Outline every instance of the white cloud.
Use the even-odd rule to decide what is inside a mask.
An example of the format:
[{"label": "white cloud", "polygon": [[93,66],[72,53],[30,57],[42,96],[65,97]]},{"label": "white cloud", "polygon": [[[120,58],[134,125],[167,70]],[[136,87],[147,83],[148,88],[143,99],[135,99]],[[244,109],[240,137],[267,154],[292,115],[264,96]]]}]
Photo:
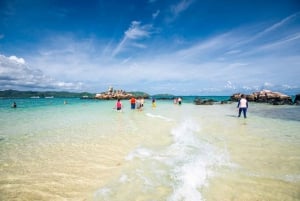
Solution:
[{"label": "white cloud", "polygon": [[300,12],[293,14],[285,18],[269,27],[268,27],[254,37],[255,38],[257,38],[269,33],[278,29],[281,27],[282,27],[295,18],[298,17]]},{"label": "white cloud", "polygon": [[225,51],[228,51],[228,47],[229,49],[232,43],[233,45],[235,39],[236,38],[232,37],[232,33],[226,33],[228,34],[223,34],[209,38],[208,39],[197,42],[196,41],[193,45],[183,49],[181,49],[177,52],[178,56],[179,57],[189,59],[193,57],[203,58],[207,57],[205,58],[211,59],[211,55],[210,57],[207,56],[212,54],[216,55],[221,49],[221,54],[219,55],[223,55]]},{"label": "white cloud", "polygon": [[9,59],[16,62],[21,64],[25,64],[25,60],[23,58],[19,58],[15,56],[10,56]]},{"label": "white cloud", "polygon": [[[127,47],[133,44],[134,44],[135,47],[139,47],[144,48],[145,46],[144,44],[136,42],[138,41],[138,40],[150,37],[152,28],[152,25],[148,24],[144,25],[141,25],[141,22],[137,21],[132,21],[130,26],[128,30],[126,31],[125,31],[123,39],[121,41],[114,50],[112,54],[113,57],[120,53],[122,51]],[[135,41],[132,43],[130,42]]]},{"label": "white cloud", "polygon": [[225,52],[225,55],[232,55],[237,54],[241,52],[241,50],[231,50],[227,52]]},{"label": "white cloud", "polygon": [[195,1],[193,0],[180,0],[180,2],[176,4],[171,5],[170,8],[170,14],[166,19],[167,22],[173,22],[179,15],[180,17],[180,14],[186,11]]},{"label": "white cloud", "polygon": [[132,21],[132,23],[130,27],[126,32],[125,30],[125,37],[129,38],[130,39],[138,39],[146,37],[149,37],[150,34],[148,29],[152,27],[148,25],[139,26],[141,25],[141,22],[137,21]]},{"label": "white cloud", "polygon": [[157,18],[160,13],[160,10],[157,10],[156,12],[152,14],[152,18],[155,19]]},{"label": "white cloud", "polygon": [[[264,49],[265,47],[274,46],[283,42],[289,42],[287,41],[298,39],[297,37],[299,34],[299,28],[294,29],[290,34],[289,29],[289,24],[296,20],[299,20],[300,12],[291,15],[269,26],[265,27],[261,27],[256,26],[252,27],[245,27],[238,31],[238,30],[235,31],[237,36],[238,36],[239,40],[236,40],[235,44],[232,46],[237,47],[250,45],[251,47],[254,43],[255,44],[263,47],[260,49]],[[254,53],[258,50],[253,50]],[[286,38],[285,40],[283,39]]]},{"label": "white cloud", "polygon": [[274,84],[267,82],[265,82],[264,85],[266,87],[270,87],[274,86]]},{"label": "white cloud", "polygon": [[178,15],[186,10],[191,6],[194,1],[195,0],[181,0],[178,4],[171,6],[171,10],[174,16],[178,16]]},{"label": "white cloud", "polygon": [[227,81],[226,86],[225,84],[225,88],[232,89],[236,89],[236,88],[231,81]]},{"label": "white cloud", "polygon": [[77,83],[59,82],[43,74],[41,70],[31,68],[30,66],[26,65],[25,60],[21,58],[14,56],[7,57],[3,55],[0,55],[0,82],[1,90],[8,89],[19,89],[24,90],[41,89],[46,90],[50,89],[55,90],[79,90],[82,84],[81,83]]},{"label": "white cloud", "polygon": [[[53,36],[39,47],[39,53],[30,57],[26,56],[26,62],[17,57],[5,58],[12,63],[10,68],[0,68],[1,84],[5,82],[15,86],[20,85],[59,88],[81,89],[98,92],[106,90],[109,85],[127,90],[139,90],[151,93],[167,92],[186,93],[192,94],[214,92],[227,93],[252,89],[256,90],[265,87],[264,83],[276,83],[273,87],[283,84],[297,88],[300,84],[298,80],[300,59],[298,54],[300,45],[299,34],[299,28],[289,29],[289,32],[283,31],[274,38],[270,36],[278,25],[273,28],[273,31],[265,31],[264,35],[256,38],[251,43],[247,43],[253,32],[258,33],[268,29],[263,27],[250,33],[246,31],[249,27],[242,29],[234,30],[207,38],[202,38],[197,41],[186,41],[175,44],[169,41],[164,44],[161,40],[159,44],[154,42],[150,43],[145,39],[152,37],[153,31],[152,24],[145,25],[137,21],[133,21],[125,32],[120,43],[115,44],[113,38],[109,41],[100,41],[93,38],[79,39],[72,35],[62,36]],[[19,70],[12,71],[18,63],[23,69],[22,73],[18,73]],[[288,21],[279,24],[284,28]],[[3,73],[9,69],[10,73]],[[44,71],[33,70],[37,68]],[[22,74],[27,76],[21,78]],[[269,40],[260,40],[265,38]]]},{"label": "white cloud", "polygon": [[282,38],[278,40],[274,41],[272,41],[264,45],[259,46],[255,51],[255,52],[262,51],[279,50],[283,48],[287,47],[288,43],[294,42],[298,40],[299,43],[300,39],[300,32],[295,34],[294,34],[290,36],[285,37],[287,38]]}]

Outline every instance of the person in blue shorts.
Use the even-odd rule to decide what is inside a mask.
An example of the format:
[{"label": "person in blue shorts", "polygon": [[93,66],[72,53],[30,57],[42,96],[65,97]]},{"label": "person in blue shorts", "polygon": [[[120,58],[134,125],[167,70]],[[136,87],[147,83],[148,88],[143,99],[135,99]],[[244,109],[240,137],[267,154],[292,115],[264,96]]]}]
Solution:
[{"label": "person in blue shorts", "polygon": [[131,105],[131,109],[133,109],[134,111],[136,103],[136,100],[133,96],[130,100]]},{"label": "person in blue shorts", "polygon": [[244,119],[245,118],[247,118],[246,113],[247,113],[248,103],[247,98],[246,100],[244,93],[243,95],[242,93],[241,98],[238,103],[237,107],[239,108],[239,112],[238,117],[240,117],[242,112],[243,112]]}]

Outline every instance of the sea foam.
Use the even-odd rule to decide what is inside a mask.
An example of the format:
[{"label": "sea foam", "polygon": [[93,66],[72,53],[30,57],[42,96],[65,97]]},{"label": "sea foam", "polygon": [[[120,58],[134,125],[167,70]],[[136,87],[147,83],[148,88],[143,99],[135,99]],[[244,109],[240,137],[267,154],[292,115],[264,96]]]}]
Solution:
[{"label": "sea foam", "polygon": [[171,170],[170,172],[172,180],[171,185],[172,183],[173,192],[168,199],[170,201],[186,200],[193,201],[197,201],[202,200],[202,196],[199,190],[207,184],[207,179],[211,176],[213,176],[212,168],[219,164],[225,164],[225,161],[222,161],[227,157],[218,156],[217,153],[216,148],[206,142],[200,141],[196,134],[200,131],[199,125],[195,122],[190,120],[186,120],[180,125],[176,128],[172,130],[172,134],[174,139],[174,143],[170,146],[168,151],[172,156],[168,162]]},{"label": "sea foam", "polygon": [[[170,131],[172,139],[172,143],[168,146],[161,150],[144,147],[140,145],[129,153],[125,158],[128,163],[128,169],[123,172],[118,181],[113,182],[107,187],[110,191],[122,193],[128,191],[132,191],[131,197],[126,197],[126,199],[135,199],[134,192],[130,187],[135,186],[139,186],[140,190],[149,194],[155,194],[156,189],[163,186],[173,190],[163,199],[170,201],[179,201],[183,200],[194,201],[198,201],[203,200],[202,194],[199,190],[206,186],[208,178],[213,176],[213,169],[218,166],[226,164],[228,159],[224,151],[220,151],[209,143],[201,141],[198,135],[201,130],[199,123],[192,120],[185,120]],[[114,194],[107,193],[107,190],[103,191],[99,190],[97,194],[99,200],[106,199],[111,200],[115,199]]]}]

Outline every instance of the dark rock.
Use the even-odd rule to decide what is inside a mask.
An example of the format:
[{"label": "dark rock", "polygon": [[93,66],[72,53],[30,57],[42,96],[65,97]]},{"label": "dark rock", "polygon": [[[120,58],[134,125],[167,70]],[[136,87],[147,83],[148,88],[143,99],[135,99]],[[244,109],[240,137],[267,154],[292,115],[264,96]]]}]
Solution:
[{"label": "dark rock", "polygon": [[233,102],[229,101],[224,101],[226,100],[222,101],[221,100],[220,104],[229,104]]},{"label": "dark rock", "polygon": [[294,104],[299,105],[300,105],[300,94],[297,94],[294,101]]},{"label": "dark rock", "polygon": [[201,100],[200,98],[196,98],[194,101],[195,104],[198,105],[213,105],[213,104],[215,101],[211,99],[206,100],[208,99]]},{"label": "dark rock", "polygon": [[236,93],[232,95],[229,100],[232,101],[238,101],[241,97],[242,94],[240,93]]}]

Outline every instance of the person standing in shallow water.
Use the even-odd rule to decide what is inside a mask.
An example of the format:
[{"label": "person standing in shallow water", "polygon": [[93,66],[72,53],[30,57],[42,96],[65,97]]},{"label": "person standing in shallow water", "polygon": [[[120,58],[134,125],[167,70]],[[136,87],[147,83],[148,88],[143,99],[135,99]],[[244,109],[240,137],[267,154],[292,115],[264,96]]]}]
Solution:
[{"label": "person standing in shallow water", "polygon": [[17,106],[16,102],[13,102],[12,106],[10,107],[14,108],[17,108]]},{"label": "person standing in shallow water", "polygon": [[182,100],[180,96],[177,100],[179,105],[183,104],[182,103]]},{"label": "person standing in shallow water", "polygon": [[244,93],[243,95],[242,93],[241,98],[238,103],[237,107],[239,108],[239,112],[238,117],[240,117],[242,112],[243,112],[244,119],[245,118],[247,118],[246,113],[247,113],[248,103],[247,98],[246,100]]},{"label": "person standing in shallow water", "polygon": [[153,109],[156,108],[156,102],[154,98],[152,100],[152,107]]},{"label": "person standing in shallow water", "polygon": [[117,111],[121,111],[122,107],[122,104],[120,99],[118,99],[116,103],[116,107]]},{"label": "person standing in shallow water", "polygon": [[134,111],[136,104],[136,100],[133,96],[130,100],[131,105],[131,109],[133,109]]}]

